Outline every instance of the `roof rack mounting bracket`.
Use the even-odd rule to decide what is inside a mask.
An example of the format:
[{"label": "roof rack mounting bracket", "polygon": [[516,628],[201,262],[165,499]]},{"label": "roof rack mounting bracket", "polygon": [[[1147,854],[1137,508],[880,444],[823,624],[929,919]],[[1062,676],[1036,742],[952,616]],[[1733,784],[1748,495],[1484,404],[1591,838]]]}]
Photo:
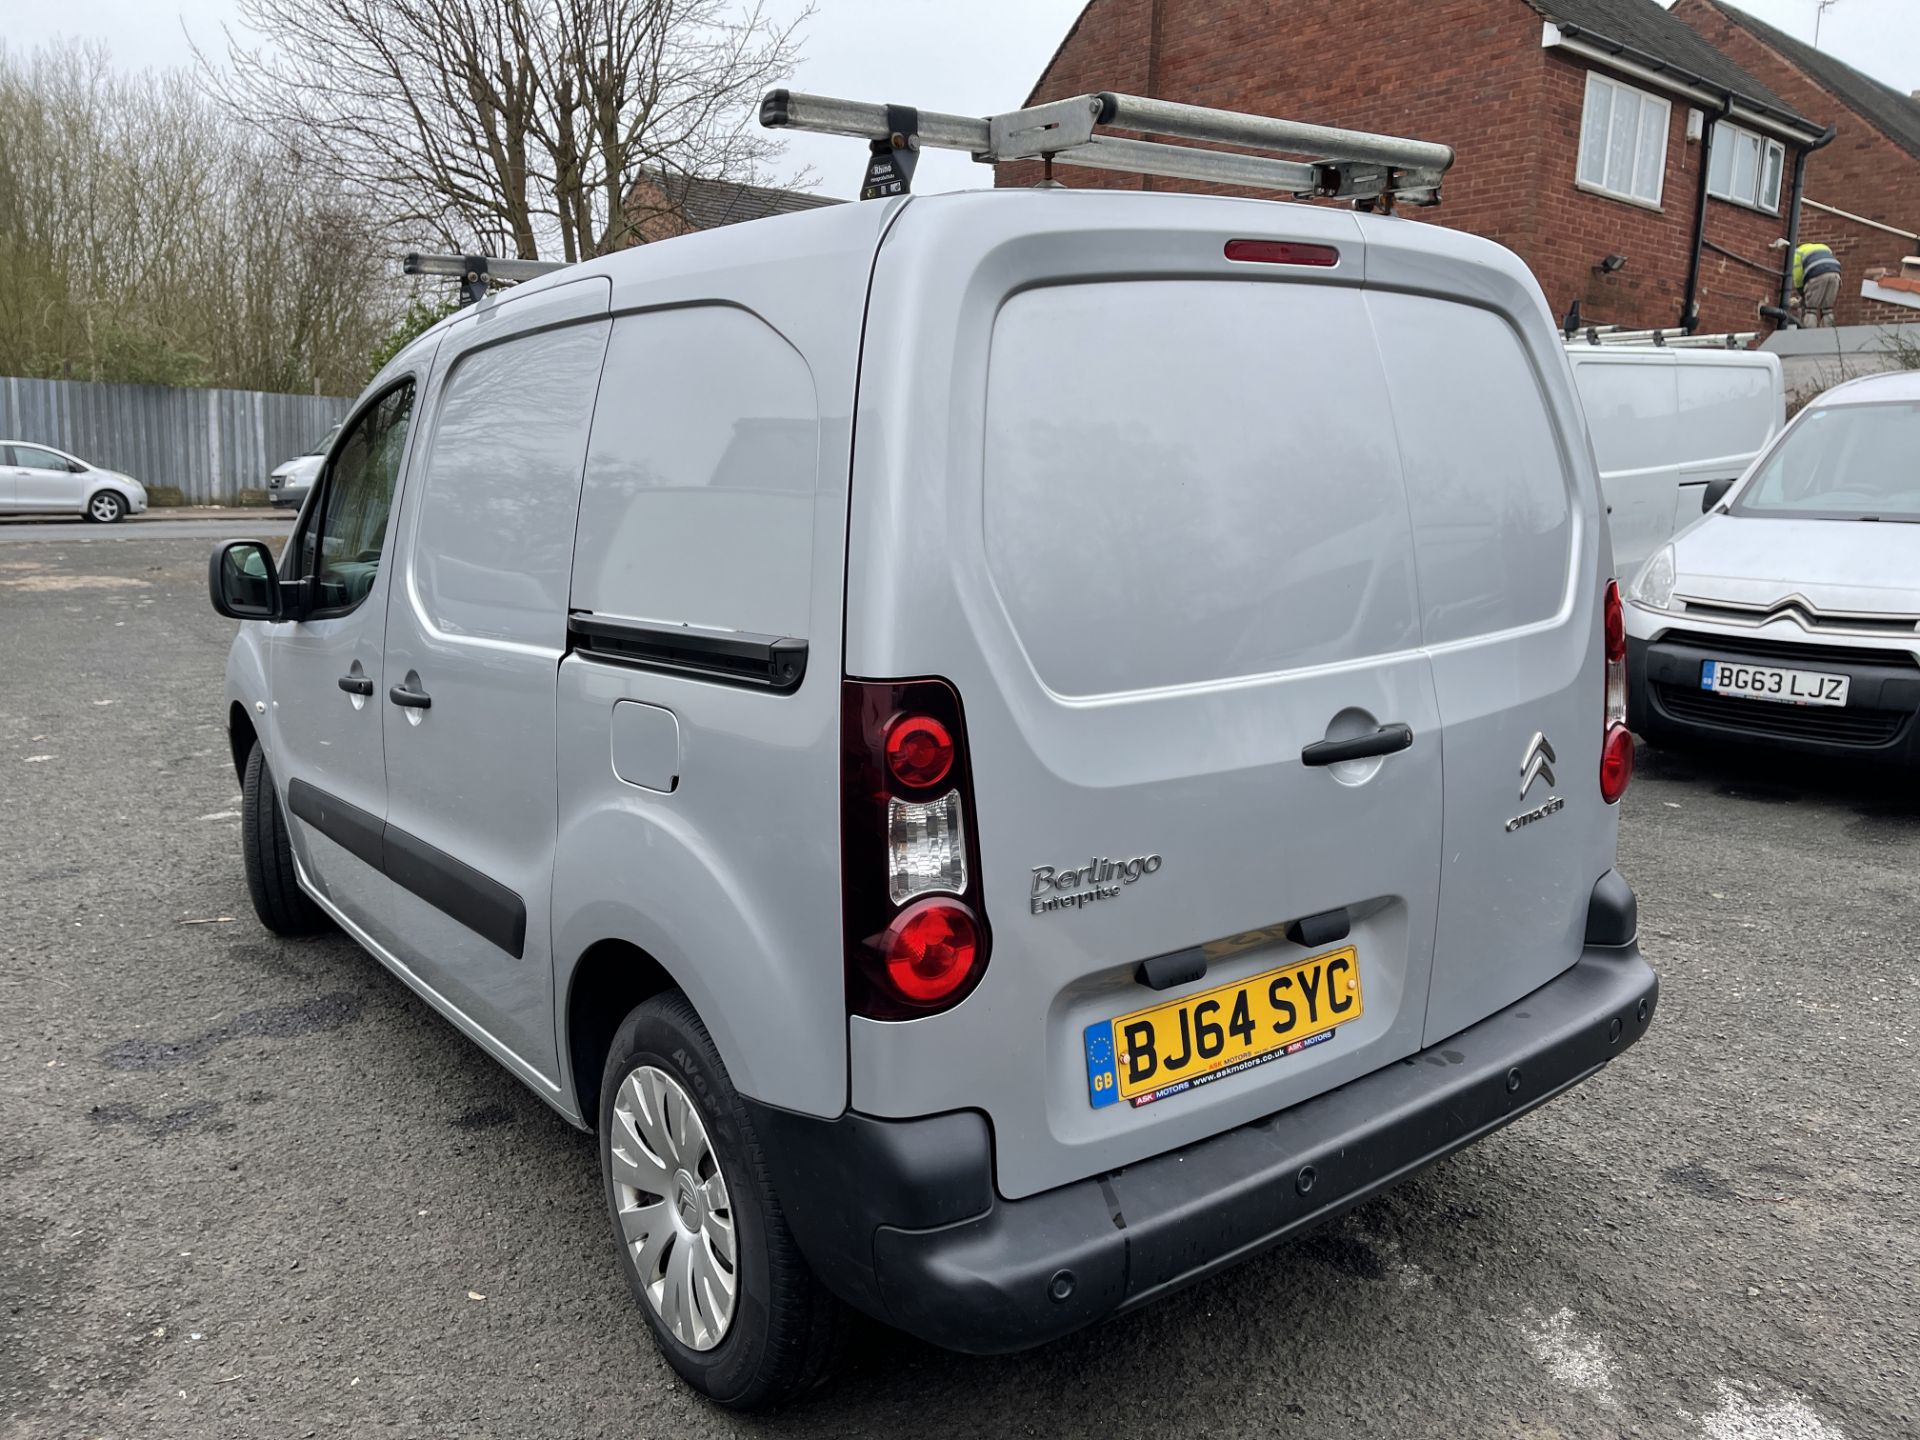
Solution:
[{"label": "roof rack mounting bracket", "polygon": [[870,144],[870,157],[859,199],[866,200],[909,194],[921,146],[919,112],[913,107],[888,104],[885,108],[885,133],[873,137]]}]

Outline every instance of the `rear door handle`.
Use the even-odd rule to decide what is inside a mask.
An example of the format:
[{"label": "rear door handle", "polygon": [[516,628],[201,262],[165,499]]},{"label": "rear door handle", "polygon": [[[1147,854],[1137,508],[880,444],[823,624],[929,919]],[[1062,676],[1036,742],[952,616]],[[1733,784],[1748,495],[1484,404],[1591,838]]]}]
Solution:
[{"label": "rear door handle", "polygon": [[1327,740],[1305,746],[1301,753],[1302,763],[1308,766],[1326,766],[1347,761],[1392,754],[1410,748],[1414,737],[1410,726],[1403,723],[1392,723],[1381,726],[1372,733],[1344,740]]},{"label": "rear door handle", "polygon": [[389,689],[390,702],[405,708],[424,709],[431,708],[431,697],[424,691],[411,689],[402,684],[396,684]]},{"label": "rear door handle", "polygon": [[370,697],[374,692],[374,683],[370,677],[360,674],[350,674],[339,677],[337,682],[340,689],[350,695]]}]

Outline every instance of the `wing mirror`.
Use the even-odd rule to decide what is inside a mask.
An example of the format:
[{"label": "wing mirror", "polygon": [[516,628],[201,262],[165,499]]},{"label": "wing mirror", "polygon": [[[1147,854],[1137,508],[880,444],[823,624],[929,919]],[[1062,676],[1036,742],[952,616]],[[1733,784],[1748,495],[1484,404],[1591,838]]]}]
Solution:
[{"label": "wing mirror", "polygon": [[299,603],[302,592],[298,582],[289,585],[280,580],[272,553],[266,543],[258,540],[234,540],[217,545],[210,558],[208,576],[210,602],[220,615],[239,620],[281,620],[302,618],[305,607]]},{"label": "wing mirror", "polygon": [[1731,478],[1710,481],[1703,487],[1701,514],[1710,513],[1725,497],[1736,481]]}]

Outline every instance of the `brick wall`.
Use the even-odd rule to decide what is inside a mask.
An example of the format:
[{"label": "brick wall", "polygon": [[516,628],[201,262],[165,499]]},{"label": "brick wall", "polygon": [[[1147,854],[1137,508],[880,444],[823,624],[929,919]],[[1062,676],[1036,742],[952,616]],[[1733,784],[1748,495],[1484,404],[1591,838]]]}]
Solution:
[{"label": "brick wall", "polygon": [[[1458,152],[1438,208],[1404,212],[1417,219],[1483,234],[1512,248],[1532,266],[1557,316],[1578,296],[1586,319],[1641,328],[1679,324],[1702,147],[1684,141],[1686,105],[1673,103],[1662,208],[1655,211],[1577,189],[1575,175],[1586,69],[1541,47],[1540,17],[1521,0],[1432,0],[1418,7],[1384,0],[1161,0],[1157,38],[1152,0],[1093,0],[1034,89],[1034,103],[1104,88],[1441,141]],[[1711,330],[1756,328],[1758,303],[1777,298],[1776,254],[1766,246],[1783,228],[1781,220],[1713,200],[1707,237],[1727,252],[1768,267],[1760,271],[1711,249],[1702,257],[1701,325]],[[1145,188],[1143,177],[1061,168],[1068,184]],[[1000,166],[999,184],[1031,184],[1037,164]],[[1609,277],[1592,268],[1607,254],[1625,255],[1627,266]],[[1199,188],[1188,182],[1156,181],[1160,187]]]},{"label": "brick wall", "polygon": [[[1920,160],[1891,140],[1804,72],[1706,0],[1680,0],[1671,11],[1800,113],[1835,125],[1838,133],[1832,143],[1810,155],[1806,169],[1806,195],[1811,199],[1911,232],[1920,231]],[[1901,257],[1916,250],[1912,241],[1805,208],[1801,217],[1801,239],[1829,244],[1844,265],[1836,322],[1841,324],[1882,323],[1909,318],[1912,312],[1863,299],[1858,291],[1866,270],[1882,265],[1897,273]]]}]

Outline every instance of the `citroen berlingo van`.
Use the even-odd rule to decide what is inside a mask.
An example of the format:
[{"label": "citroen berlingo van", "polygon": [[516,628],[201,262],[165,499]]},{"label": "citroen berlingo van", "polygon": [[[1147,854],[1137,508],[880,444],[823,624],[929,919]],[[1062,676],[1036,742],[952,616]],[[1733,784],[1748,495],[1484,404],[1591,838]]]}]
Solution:
[{"label": "citroen berlingo van", "polygon": [[1633,751],[1622,722],[1625,643],[1600,492],[1560,337],[1528,269],[1497,244],[1394,215],[1192,194],[1013,188],[842,204],[646,246],[533,280],[458,311],[387,364],[349,414],[283,553],[230,541],[209,567],[215,607],[242,620],[226,676],[248,881],[261,922],[284,935],[336,924],[599,1145],[617,1261],[666,1360],[706,1396],[739,1407],[795,1396],[825,1374],[849,1309],[961,1352],[1012,1352],[1135,1308],[1281,1241],[1521,1115],[1592,1073],[1645,1033],[1657,997],[1614,846]]}]

